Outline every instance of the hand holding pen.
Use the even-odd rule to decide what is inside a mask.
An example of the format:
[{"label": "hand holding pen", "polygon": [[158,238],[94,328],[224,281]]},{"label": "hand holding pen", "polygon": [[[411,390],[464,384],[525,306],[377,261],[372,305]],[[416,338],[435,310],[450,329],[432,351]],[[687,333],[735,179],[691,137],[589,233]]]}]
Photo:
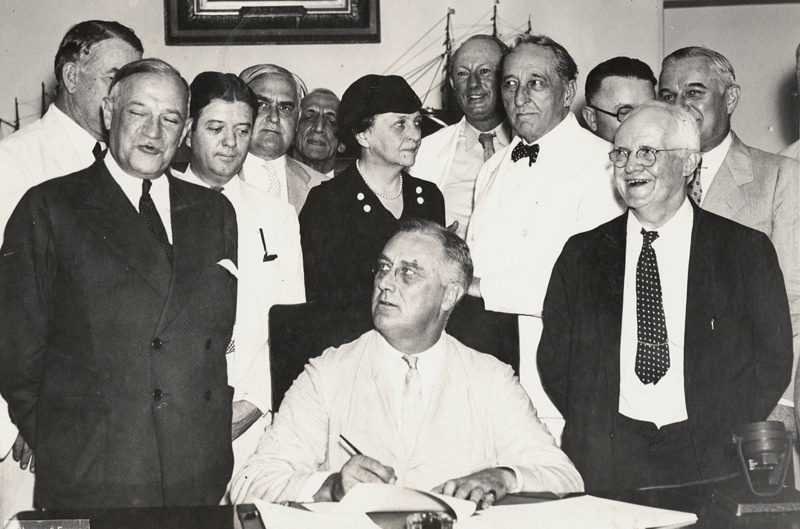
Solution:
[{"label": "hand holding pen", "polygon": [[328,478],[314,497],[315,501],[339,501],[354,486],[359,483],[385,483],[392,484],[398,481],[393,468],[383,465],[378,461],[365,455],[344,437],[340,436],[342,440],[354,454],[347,462],[338,473],[333,474]]}]

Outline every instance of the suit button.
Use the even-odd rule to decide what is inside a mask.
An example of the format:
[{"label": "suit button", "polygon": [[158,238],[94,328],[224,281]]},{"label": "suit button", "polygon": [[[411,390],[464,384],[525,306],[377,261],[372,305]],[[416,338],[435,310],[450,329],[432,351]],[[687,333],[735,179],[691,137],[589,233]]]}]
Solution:
[{"label": "suit button", "polygon": [[212,393],[209,389],[205,394],[205,396],[204,394],[205,400],[210,401],[212,397]]},{"label": "suit button", "polygon": [[211,349],[212,341],[211,339],[207,339],[205,343],[205,348],[206,350],[210,350]]},{"label": "suit button", "polygon": [[161,348],[162,344],[162,342],[159,338],[155,338],[152,342],[151,344],[153,348],[157,350]]},{"label": "suit button", "polygon": [[154,400],[158,401],[159,400],[163,397],[163,391],[159,389],[155,389],[152,394],[154,399]]}]

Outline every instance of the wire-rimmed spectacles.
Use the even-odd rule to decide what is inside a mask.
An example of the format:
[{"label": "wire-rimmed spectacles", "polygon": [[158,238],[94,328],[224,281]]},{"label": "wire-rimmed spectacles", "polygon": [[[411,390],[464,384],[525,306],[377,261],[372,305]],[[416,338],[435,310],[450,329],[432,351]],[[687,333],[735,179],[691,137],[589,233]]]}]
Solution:
[{"label": "wire-rimmed spectacles", "polygon": [[[654,165],[656,161],[658,153],[685,150],[688,148],[656,149],[649,147],[642,147],[637,150],[635,154],[636,158],[643,167],[650,167]],[[616,148],[608,153],[610,160],[615,167],[620,168],[626,167],[631,151],[624,148]]]},{"label": "wire-rimmed spectacles", "polygon": [[615,114],[611,112],[592,105],[587,105],[588,107],[605,114],[613,117],[619,121],[621,124],[635,108],[632,106],[626,105],[619,108]]}]

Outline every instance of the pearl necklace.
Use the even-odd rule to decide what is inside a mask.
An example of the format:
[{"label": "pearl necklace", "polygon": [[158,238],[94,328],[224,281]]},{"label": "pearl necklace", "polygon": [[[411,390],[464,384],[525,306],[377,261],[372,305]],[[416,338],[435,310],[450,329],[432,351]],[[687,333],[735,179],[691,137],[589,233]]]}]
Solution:
[{"label": "pearl necklace", "polygon": [[378,191],[370,185],[361,169],[359,164],[359,160],[356,160],[356,166],[359,173],[362,179],[369,189],[377,196],[386,200],[394,200],[400,197],[402,193],[403,187],[403,176],[401,171],[399,180],[400,186],[398,192],[393,196],[389,196],[382,193]]}]

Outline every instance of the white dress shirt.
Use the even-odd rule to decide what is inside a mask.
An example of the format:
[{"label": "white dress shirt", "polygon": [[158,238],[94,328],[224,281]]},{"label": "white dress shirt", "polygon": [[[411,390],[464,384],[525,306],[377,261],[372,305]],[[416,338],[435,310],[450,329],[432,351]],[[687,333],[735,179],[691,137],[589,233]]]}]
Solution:
[{"label": "white dress shirt", "polygon": [[[139,202],[142,195],[142,186],[143,179],[129,175],[121,168],[113,157],[109,151],[105,156],[104,161],[111,175],[120,187],[138,213],[139,211]],[[172,243],[171,214],[169,192],[169,183],[167,177],[163,175],[151,180],[152,186],[149,192],[158,213],[164,226],[169,242]]]},{"label": "white dress shirt", "polygon": [[281,200],[288,203],[288,194],[286,164],[286,156],[285,154],[273,160],[267,161],[249,152],[239,173],[239,177],[249,184],[266,192],[269,192],[269,179],[267,172],[266,165],[270,165],[275,169],[281,189]]},{"label": "white dress shirt", "polygon": [[643,227],[632,212],[628,213],[620,354],[620,386],[619,413],[631,418],[654,423],[658,427],[688,419],[684,387],[684,346],[688,273],[693,217],[693,212],[689,199],[685,199],[681,207],[667,223],[657,229],[658,237],[652,244],[656,257],[661,285],[669,348],[670,366],[665,375],[655,384],[643,384],[635,372],[638,334],[637,329],[636,298],[636,269],[643,242],[641,231]]}]

